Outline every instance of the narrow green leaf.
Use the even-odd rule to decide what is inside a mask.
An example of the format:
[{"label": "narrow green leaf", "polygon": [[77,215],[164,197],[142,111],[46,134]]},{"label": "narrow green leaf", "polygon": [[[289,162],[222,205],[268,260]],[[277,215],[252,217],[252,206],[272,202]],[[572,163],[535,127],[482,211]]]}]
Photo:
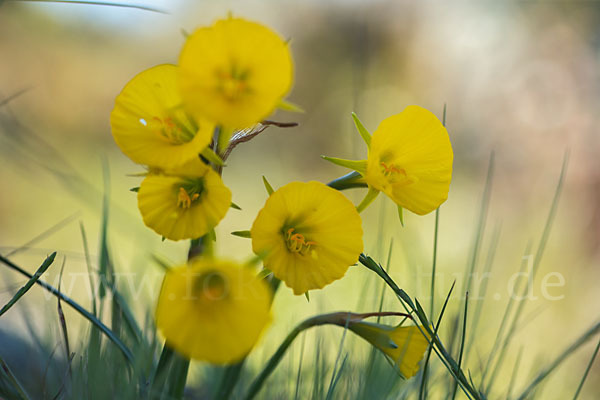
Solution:
[{"label": "narrow green leaf", "polygon": [[85,5],[108,6],[124,8],[131,8],[146,11],[150,11],[160,13],[167,14],[167,12],[163,10],[157,8],[146,6],[134,4],[124,3],[117,3],[98,1],[69,0],[7,0],[10,1],[35,2],[44,3],[54,3],[77,4]]},{"label": "narrow green leaf", "polygon": [[379,191],[373,188],[369,188],[369,189],[365,197],[361,202],[356,208],[359,213],[361,212],[373,202],[378,195]]},{"label": "narrow green leaf", "polygon": [[356,127],[358,131],[368,148],[370,148],[371,139],[371,135],[359,119],[357,115],[353,112],[352,113],[352,117],[354,121]]},{"label": "narrow green leaf", "polygon": [[367,160],[349,160],[332,157],[324,156],[323,154],[322,158],[336,165],[351,169],[356,171],[363,175],[367,174],[366,173],[367,165]]},{"label": "narrow green leaf", "polygon": [[269,196],[274,192],[273,188],[268,181],[264,175],[262,177],[265,188]]},{"label": "narrow green leaf", "polygon": [[282,110],[291,112],[304,113],[305,111],[299,106],[291,102],[284,100],[280,100],[277,106],[277,108],[281,109]]},{"label": "narrow green leaf", "polygon": [[217,154],[209,147],[207,145],[201,153],[201,156],[205,158],[206,160],[215,165],[221,167],[221,166],[225,166],[225,163],[221,157]]},{"label": "narrow green leaf", "polygon": [[305,297],[308,303],[309,301],[310,303],[310,298],[309,293],[308,291],[304,293]]},{"label": "narrow green leaf", "polygon": [[137,193],[138,191],[139,193],[139,189],[141,188],[137,187],[133,187],[129,189],[129,191]]},{"label": "narrow green leaf", "polygon": [[[105,334],[107,338],[111,340],[121,351],[130,364],[133,364],[134,360],[133,354],[131,352],[127,347],[106,325],[76,302],[52,286],[41,280],[36,280],[33,282],[41,286],[46,290],[59,298],[79,313]],[[0,255],[0,262],[1,262],[10,268],[31,279],[31,278],[35,277],[11,261]]]},{"label": "narrow green leaf", "polygon": [[577,400],[578,397],[589,373],[596,357],[600,349],[600,341],[599,341],[588,364],[584,374],[579,384],[575,394],[573,398],[573,400]]},{"label": "narrow green leaf", "polygon": [[240,206],[233,202],[232,201],[230,207],[234,209],[242,211],[240,210],[242,210]]},{"label": "narrow green leaf", "polygon": [[27,400],[31,399],[21,384],[17,379],[8,366],[4,360],[0,356],[0,377],[4,376],[6,379],[0,379],[0,381],[7,381],[19,396],[20,400]]},{"label": "narrow green leaf", "polygon": [[18,291],[12,298],[0,311],[0,316],[10,309],[33,285],[37,282],[42,275],[50,266],[53,262],[57,253],[54,252],[44,260],[44,261],[33,276],[29,279],[25,285],[18,290]]}]

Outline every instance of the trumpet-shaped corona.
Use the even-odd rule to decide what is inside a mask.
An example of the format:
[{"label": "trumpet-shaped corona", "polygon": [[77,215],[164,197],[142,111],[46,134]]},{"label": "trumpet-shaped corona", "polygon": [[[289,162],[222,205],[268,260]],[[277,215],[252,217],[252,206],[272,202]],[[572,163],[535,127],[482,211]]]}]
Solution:
[{"label": "trumpet-shaped corona", "polygon": [[371,188],[383,192],[400,206],[420,215],[427,214],[441,205],[447,198],[452,175],[453,152],[447,131],[440,121],[430,111],[418,106],[409,106],[401,113],[388,118],[381,122],[371,139],[365,175],[365,180]]},{"label": "trumpet-shaped corona", "polygon": [[204,119],[190,116],[184,109],[177,83],[178,66],[165,64],[156,66],[140,73],[127,84],[116,99],[110,122],[114,139],[122,151],[136,163],[162,168],[176,168],[197,157],[210,142],[215,128],[214,124]]},{"label": "trumpet-shaped corona", "polygon": [[187,265],[170,269],[165,276],[160,293],[156,310],[156,325],[170,346],[184,356],[217,364],[226,364],[235,362],[247,355],[257,342],[261,334],[270,320],[270,306],[272,294],[266,283],[255,276],[249,268],[229,261],[195,258]]},{"label": "trumpet-shaped corona", "polygon": [[360,322],[349,325],[349,329],[363,338],[381,351],[394,362],[400,373],[406,378],[411,378],[419,371],[419,364],[429,344],[428,340],[421,332],[417,326],[399,326],[393,327],[365,322]]},{"label": "trumpet-shaped corona", "polygon": [[251,231],[253,251],[259,255],[264,255],[264,265],[297,294],[301,294],[313,289],[319,289],[343,276],[350,265],[356,263],[363,248],[361,218],[351,202],[341,193],[321,183],[313,181],[308,183],[294,182],[288,184],[271,194],[253,224]]},{"label": "trumpet-shaped corona", "polygon": [[189,36],[182,50],[179,61],[181,72],[179,81],[182,95],[192,113],[201,115],[223,126],[230,128],[246,128],[266,118],[277,106],[290,89],[293,81],[293,66],[288,44],[266,26],[239,18],[229,18],[216,21],[212,26],[199,28]]},{"label": "trumpet-shaped corona", "polygon": [[177,169],[149,173],[142,182],[138,192],[138,205],[145,224],[163,237],[173,240],[192,239],[198,238],[206,234],[218,224],[227,212],[231,204],[231,192],[223,183],[219,175],[197,158]]}]

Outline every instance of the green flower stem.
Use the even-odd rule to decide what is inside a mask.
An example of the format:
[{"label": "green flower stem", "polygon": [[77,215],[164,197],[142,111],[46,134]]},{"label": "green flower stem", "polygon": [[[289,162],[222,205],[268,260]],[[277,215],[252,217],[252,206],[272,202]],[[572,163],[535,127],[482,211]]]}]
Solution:
[{"label": "green flower stem", "polygon": [[328,183],[327,185],[332,188],[338,190],[343,190],[353,188],[367,188],[368,186],[364,181],[360,173],[354,171],[347,174]]},{"label": "green flower stem", "polygon": [[318,315],[310,318],[297,325],[288,335],[271,358],[269,360],[264,368],[251,385],[244,399],[249,400],[253,399],[258,393],[266,380],[275,369],[296,337],[303,331],[312,327],[324,325],[336,325],[342,327],[347,327],[349,322],[353,321],[357,322],[369,317],[378,316],[401,316],[411,318],[409,315],[395,312],[377,312],[358,314],[347,312],[337,312],[333,313]]},{"label": "green flower stem", "polygon": [[[244,357],[242,360],[225,368],[221,382],[217,391],[216,399],[225,400],[229,399],[238,381],[247,357]],[[272,302],[280,285],[281,281],[273,276],[272,276],[269,283],[273,293]]]},{"label": "green flower stem", "polygon": [[[170,399],[182,399],[186,383],[190,360],[178,354],[165,343],[162,350],[160,359],[156,369],[152,375],[156,378],[151,383],[151,393],[157,393],[163,385],[166,376],[166,396]],[[200,255],[212,257],[214,233],[211,232],[200,238],[191,240],[188,255],[188,261]]]},{"label": "green flower stem", "polygon": [[[128,362],[132,365],[134,364],[133,354],[130,350],[117,336],[113,331],[92,314],[76,302],[52,286],[41,280],[36,280],[35,283],[39,285],[67,304],[89,321],[103,333],[109,340],[113,342],[122,353]],[[32,275],[4,257],[0,255],[0,261],[10,268],[31,279],[34,277]]]},{"label": "green flower stem", "polygon": [[397,285],[389,275],[371,258],[363,254],[359,255],[359,262],[364,266],[376,273],[386,282],[399,298],[410,313],[415,314],[422,325],[422,328],[431,339],[431,346],[452,375],[468,398],[482,400],[481,394],[472,386],[457,363],[445,348],[438,336],[432,330],[429,322],[422,308],[416,299],[414,303],[411,298],[401,289]]}]

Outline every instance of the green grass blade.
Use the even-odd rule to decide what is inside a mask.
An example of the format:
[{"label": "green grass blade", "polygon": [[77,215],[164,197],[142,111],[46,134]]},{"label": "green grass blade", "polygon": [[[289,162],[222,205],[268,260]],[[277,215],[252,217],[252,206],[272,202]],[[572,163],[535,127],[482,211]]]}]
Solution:
[{"label": "green grass blade", "polygon": [[521,364],[521,361],[523,353],[523,347],[521,347],[515,361],[512,372],[510,380],[508,385],[507,396],[507,400],[511,399],[512,397],[512,392],[516,382],[516,379],[518,375],[518,371]]},{"label": "green grass blade", "polygon": [[[0,108],[8,104],[14,100],[27,92],[31,89],[31,87],[27,87],[20,90],[8,96],[1,100],[0,101]],[[0,1],[0,6],[2,3],[2,1]]]},{"label": "green grass blade", "polygon": [[[80,314],[96,327],[110,340],[118,347],[128,361],[133,365],[134,360],[131,352],[123,342],[104,324],[97,318],[76,302],[52,286],[41,280],[35,280],[34,282],[42,287],[49,292],[58,297]],[[31,279],[33,276],[11,261],[0,255],[0,262],[1,262],[10,268]]]},{"label": "green grass blade", "polygon": [[483,281],[480,289],[477,294],[478,301],[476,301],[474,315],[471,319],[471,325],[470,330],[472,334],[476,336],[479,322],[485,301],[488,287],[489,279],[485,279],[491,272],[495,259],[501,232],[501,225],[497,225],[493,231],[491,240],[488,248],[487,255],[483,270]]},{"label": "green grass blade", "polygon": [[[346,334],[348,330],[348,325],[350,320],[351,319],[347,318],[346,322],[338,350],[338,354],[337,354],[328,390],[326,396],[326,400],[330,399],[333,393],[333,391],[337,382],[336,376],[337,374],[337,369],[342,353],[344,342],[345,344]],[[344,361],[345,363],[345,358]]]},{"label": "green grass blade", "polygon": [[493,151],[490,155],[484,188],[480,208],[477,226],[467,274],[467,280],[463,288],[463,292],[470,291],[471,289],[472,279],[476,266],[485,229],[490,201],[494,171],[494,161],[495,157]]},{"label": "green grass blade", "polygon": [[305,335],[304,333],[301,347],[299,364],[297,373],[296,382],[296,386],[295,391],[294,400],[298,400],[299,398],[299,394],[301,381],[302,361],[303,363],[305,345],[306,339],[306,333]]},{"label": "green grass blade", "polygon": [[[427,375],[430,358],[432,351],[432,345],[429,345],[424,365],[419,393],[419,399],[424,400],[427,398]],[[438,317],[434,331],[434,336],[438,335],[438,332],[442,319],[456,283],[456,281],[454,281],[451,287]]]},{"label": "green grass blade", "polygon": [[80,229],[82,240],[84,252],[85,259],[87,268],[89,281],[91,290],[91,298],[93,315],[97,317],[97,305],[96,288],[96,284],[93,278],[94,273],[93,272],[90,255],[88,242],[86,232],[84,226],[82,222],[80,222]]},{"label": "green grass blade", "polygon": [[435,293],[436,268],[437,260],[438,237],[439,225],[439,218],[440,208],[438,207],[435,213],[435,221],[434,234],[432,264],[431,287],[431,297],[430,314],[433,318],[434,313]]},{"label": "green grass blade", "polygon": [[590,371],[596,357],[600,349],[600,340],[599,340],[597,345],[589,362],[586,369],[584,374],[579,384],[575,394],[573,398],[573,400],[577,400],[578,397]]},{"label": "green grass blade", "polygon": [[25,285],[21,287],[8,303],[4,305],[0,311],[0,317],[5,313],[34,285],[52,264],[54,260],[57,253],[54,252],[44,260],[42,264],[35,273],[35,274],[28,277],[30,278]]},{"label": "green grass blade", "polygon": [[[466,336],[467,331],[466,328],[467,324],[468,308],[468,292],[466,292],[465,297],[464,315],[463,322],[460,350],[459,351],[458,366],[459,370],[462,366],[462,363],[464,351]],[[458,383],[456,380],[453,389],[452,400],[454,400],[456,396]]]},{"label": "green grass blade", "polygon": [[523,400],[527,399],[531,392],[547,377],[566,359],[576,351],[580,347],[586,343],[590,338],[600,333],[600,322],[598,322],[585,332],[569,346],[546,367],[541,371],[538,374],[533,380],[523,391],[517,400]]},{"label": "green grass blade", "polygon": [[29,400],[31,399],[21,384],[12,372],[1,356],[0,358],[0,376],[4,376],[8,382],[20,397],[20,399],[25,400]]},{"label": "green grass blade", "polygon": [[7,1],[14,1],[29,2],[52,3],[77,4],[84,5],[110,6],[115,7],[136,9],[145,11],[149,11],[167,14],[167,12],[160,9],[147,6],[133,4],[123,3],[116,3],[97,1],[70,0],[69,0],[4,0]]},{"label": "green grass blade", "polygon": [[78,216],[79,212],[77,212],[60,221],[41,233],[36,236],[22,245],[3,255],[8,258],[12,256],[31,247],[34,244],[46,238],[69,224],[73,220]]}]

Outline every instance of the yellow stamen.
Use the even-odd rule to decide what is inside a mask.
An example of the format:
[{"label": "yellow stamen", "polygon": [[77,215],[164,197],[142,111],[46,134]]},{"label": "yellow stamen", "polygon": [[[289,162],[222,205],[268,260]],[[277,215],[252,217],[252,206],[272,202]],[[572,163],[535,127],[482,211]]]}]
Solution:
[{"label": "yellow stamen", "polygon": [[405,170],[396,166],[396,165],[392,164],[388,166],[383,160],[380,164],[381,164],[384,174],[385,175],[387,176],[391,174],[401,174],[405,176],[407,176],[407,174]]},{"label": "yellow stamen", "polygon": [[190,208],[193,202],[199,198],[199,193],[194,193],[191,197],[188,193],[183,187],[179,187],[177,206],[185,209]]},{"label": "yellow stamen", "polygon": [[298,253],[303,256],[310,253],[314,258],[316,254],[313,249],[311,252],[311,247],[317,244],[313,241],[307,241],[303,235],[299,233],[293,233],[295,229],[291,228],[287,230],[285,238],[286,238],[286,243],[288,250],[294,253]]}]

